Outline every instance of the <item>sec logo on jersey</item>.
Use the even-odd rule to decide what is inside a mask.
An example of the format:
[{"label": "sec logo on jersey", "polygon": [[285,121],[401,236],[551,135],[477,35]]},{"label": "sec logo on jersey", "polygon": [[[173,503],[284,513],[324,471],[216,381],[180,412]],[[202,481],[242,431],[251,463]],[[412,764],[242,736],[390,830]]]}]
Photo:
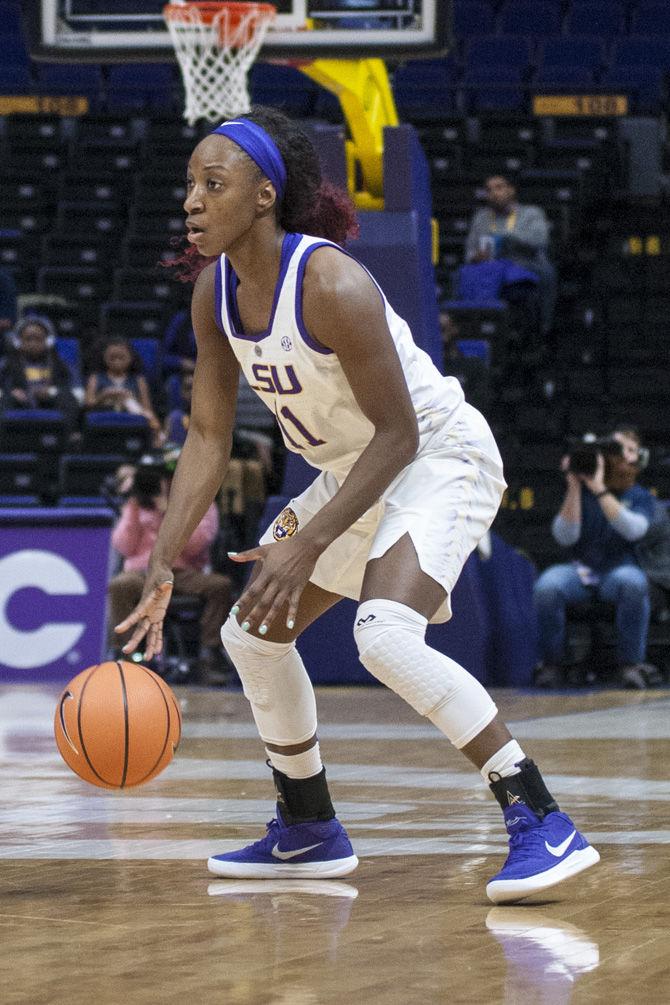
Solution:
[{"label": "sec logo on jersey", "polygon": [[276,519],[273,526],[273,536],[276,541],[280,541],[293,536],[297,532],[299,525],[298,517],[290,507],[286,507],[279,515]]}]

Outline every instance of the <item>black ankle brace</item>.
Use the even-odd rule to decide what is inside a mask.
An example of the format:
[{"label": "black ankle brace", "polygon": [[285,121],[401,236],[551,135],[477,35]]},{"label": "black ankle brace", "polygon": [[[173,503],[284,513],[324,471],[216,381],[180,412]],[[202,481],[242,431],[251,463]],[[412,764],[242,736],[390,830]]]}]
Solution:
[{"label": "black ankle brace", "polygon": [[489,773],[490,788],[499,804],[503,810],[516,803],[525,803],[541,820],[549,813],[558,811],[559,807],[549,792],[535,763],[530,758],[526,758],[517,764],[520,770],[516,775],[502,777],[493,772]]},{"label": "black ankle brace", "polygon": [[336,816],[330,797],[325,776],[325,768],[317,775],[304,779],[292,779],[273,768],[273,775],[278,803],[284,823],[293,824],[314,821],[328,821]]}]

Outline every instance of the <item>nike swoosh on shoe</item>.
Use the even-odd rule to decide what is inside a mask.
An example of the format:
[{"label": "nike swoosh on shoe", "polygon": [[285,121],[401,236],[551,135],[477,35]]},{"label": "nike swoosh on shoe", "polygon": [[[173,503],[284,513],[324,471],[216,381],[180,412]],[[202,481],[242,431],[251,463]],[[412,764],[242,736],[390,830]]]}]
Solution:
[{"label": "nike swoosh on shoe", "polygon": [[280,860],[288,860],[292,859],[318,847],[324,843],[322,841],[315,844],[301,848],[287,851],[280,851],[277,843],[271,851],[272,856]]},{"label": "nike swoosh on shoe", "polygon": [[556,846],[551,846],[545,839],[545,846],[547,851],[552,855],[559,858],[563,855],[572,841],[576,834],[576,830],[573,830],[571,834],[562,842]]}]

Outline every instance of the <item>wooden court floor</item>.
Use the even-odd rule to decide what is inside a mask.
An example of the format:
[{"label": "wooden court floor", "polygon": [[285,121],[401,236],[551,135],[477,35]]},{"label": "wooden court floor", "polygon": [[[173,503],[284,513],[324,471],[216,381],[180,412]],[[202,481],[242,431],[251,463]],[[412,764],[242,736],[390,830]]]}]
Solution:
[{"label": "wooden court floor", "polygon": [[56,689],[0,687],[0,756],[3,782],[0,829],[0,1003],[38,1005],[406,1005],[441,1003],[566,1005],[570,1003],[670,1003],[670,692],[536,695],[498,691],[495,699],[526,751],[541,765],[555,795],[601,852],[602,863],[557,890],[517,907],[495,908],[485,898],[485,883],[503,861],[507,846],[498,808],[476,772],[427,723],[382,689],[323,689],[318,692],[321,743],[338,812],[348,829],[362,864],[346,881],[267,882],[217,880],[205,870],[206,857],[260,836],[273,808],[269,775],[245,700],[240,692],[182,689],[185,737],[173,763],[159,779],[127,793],[111,793],[80,782],[60,761],[50,732]]}]

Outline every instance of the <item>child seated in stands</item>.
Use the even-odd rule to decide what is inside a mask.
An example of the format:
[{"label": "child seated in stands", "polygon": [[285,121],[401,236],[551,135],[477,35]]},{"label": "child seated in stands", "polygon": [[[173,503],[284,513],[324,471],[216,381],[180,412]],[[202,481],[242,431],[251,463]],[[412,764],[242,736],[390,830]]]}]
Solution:
[{"label": "child seated in stands", "polygon": [[104,341],[94,361],[93,370],[87,380],[84,403],[86,408],[102,410],[123,411],[133,414],[144,415],[153,433],[153,446],[160,446],[163,440],[162,428],[154,410],[147,381],[141,370],[141,363],[139,357],[126,338],[116,336]]},{"label": "child seated in stands", "polygon": [[41,316],[27,316],[18,322],[14,333],[8,337],[10,348],[0,371],[0,386],[3,410],[16,409],[56,409],[62,413],[69,429],[73,428],[77,419],[79,406],[72,392],[72,376],[66,364],[59,356],[55,348],[55,330],[49,318]]}]

